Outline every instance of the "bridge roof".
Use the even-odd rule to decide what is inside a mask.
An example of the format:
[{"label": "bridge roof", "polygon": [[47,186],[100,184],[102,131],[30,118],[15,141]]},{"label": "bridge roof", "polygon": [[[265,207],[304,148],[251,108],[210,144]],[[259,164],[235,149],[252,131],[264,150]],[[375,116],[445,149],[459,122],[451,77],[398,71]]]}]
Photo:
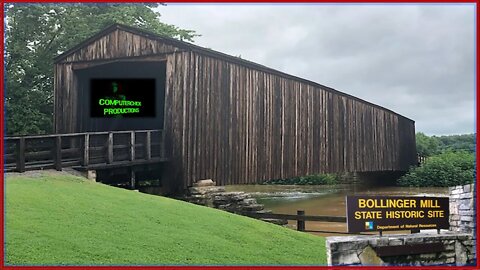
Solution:
[{"label": "bridge roof", "polygon": [[115,23],[66,51],[54,58],[56,64],[61,62],[71,55],[99,39],[117,30],[123,31],[143,37],[152,40],[158,41],[174,47],[178,49],[177,51],[190,51],[221,59],[251,68],[297,81],[303,82],[313,86],[319,87],[327,91],[364,103],[382,110],[387,111],[414,122],[416,122],[411,119],[379,105],[366,101],[362,99],[345,93],[324,85],[305,79],[279,71],[257,63],[227,54],[173,38],[158,34],[142,29],[121,24]]}]

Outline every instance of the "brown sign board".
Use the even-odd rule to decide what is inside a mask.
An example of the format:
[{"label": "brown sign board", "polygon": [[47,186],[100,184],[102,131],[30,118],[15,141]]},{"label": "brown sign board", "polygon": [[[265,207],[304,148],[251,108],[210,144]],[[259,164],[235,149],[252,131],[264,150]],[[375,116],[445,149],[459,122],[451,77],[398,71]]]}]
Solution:
[{"label": "brown sign board", "polygon": [[443,197],[383,196],[356,196],[346,196],[347,218],[348,233],[353,233],[373,231],[411,230],[440,229],[449,229],[449,197]]}]

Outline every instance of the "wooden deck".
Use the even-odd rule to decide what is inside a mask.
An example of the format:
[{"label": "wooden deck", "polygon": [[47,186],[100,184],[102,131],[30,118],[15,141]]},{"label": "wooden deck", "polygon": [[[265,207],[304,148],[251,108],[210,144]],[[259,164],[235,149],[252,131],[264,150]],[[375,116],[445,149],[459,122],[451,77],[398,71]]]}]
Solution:
[{"label": "wooden deck", "polygon": [[168,159],[165,154],[164,143],[164,130],[133,130],[131,131],[92,132],[28,136],[6,137],[5,171],[9,172],[13,171],[22,172],[27,170],[46,169],[52,169],[61,170],[66,167],[72,167],[76,169],[93,170],[126,167],[166,162]]}]

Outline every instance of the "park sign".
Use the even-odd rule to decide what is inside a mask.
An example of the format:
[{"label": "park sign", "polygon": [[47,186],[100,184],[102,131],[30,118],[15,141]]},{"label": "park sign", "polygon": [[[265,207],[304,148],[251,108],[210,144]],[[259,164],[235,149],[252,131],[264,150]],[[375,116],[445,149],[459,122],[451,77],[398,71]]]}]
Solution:
[{"label": "park sign", "polygon": [[348,232],[353,233],[373,231],[404,230],[449,229],[449,198],[445,197],[432,197],[378,196],[347,196],[346,199]]}]

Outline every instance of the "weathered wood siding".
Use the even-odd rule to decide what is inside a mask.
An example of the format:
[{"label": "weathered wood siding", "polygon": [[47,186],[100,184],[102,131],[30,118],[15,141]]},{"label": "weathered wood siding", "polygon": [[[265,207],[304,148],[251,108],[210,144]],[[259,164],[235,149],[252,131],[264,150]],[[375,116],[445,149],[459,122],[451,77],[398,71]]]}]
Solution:
[{"label": "weathered wood siding", "polygon": [[371,104],[309,84],[196,53],[174,53],[167,59],[166,121],[166,131],[171,140],[172,154],[176,159],[178,177],[188,185],[199,179],[213,178],[220,184],[232,184],[255,183],[265,180],[328,172],[355,171],[390,171],[407,170],[415,161],[414,122],[397,114]]},{"label": "weathered wood siding", "polygon": [[54,109],[54,133],[67,133],[84,131],[79,129],[78,104],[78,75],[74,72],[76,68],[86,68],[107,63],[111,63],[119,59],[126,61],[157,61],[160,55],[163,61],[163,55],[181,50],[181,49],[170,44],[166,41],[152,39],[147,36],[142,36],[126,31],[118,29],[92,40],[87,45],[80,48],[67,55],[56,63],[54,71],[55,82]]},{"label": "weathered wood siding", "polygon": [[164,42],[161,42],[129,32],[120,30],[116,30],[100,38],[94,40],[88,45],[67,56],[62,62],[86,61],[103,60],[109,59],[129,57],[169,53],[180,49]]},{"label": "weathered wood siding", "polygon": [[189,51],[187,44],[175,44],[117,29],[89,42],[58,60],[55,69],[55,133],[78,132],[77,97],[75,67],[82,68],[117,59],[132,60],[149,57],[151,61],[156,61],[155,57],[167,60],[167,69],[165,99],[165,138],[167,151],[173,159],[172,168],[175,172],[175,181],[185,187],[200,179],[211,178],[222,184],[258,183],[264,180],[330,172],[406,171],[416,161],[414,121],[383,108],[323,86],[268,69],[256,64],[192,46]]},{"label": "weathered wood siding", "polygon": [[77,110],[78,102],[77,80],[77,76],[74,74],[71,63],[56,63],[54,71],[54,83],[55,87],[54,96],[54,133],[71,133],[78,132]]}]

